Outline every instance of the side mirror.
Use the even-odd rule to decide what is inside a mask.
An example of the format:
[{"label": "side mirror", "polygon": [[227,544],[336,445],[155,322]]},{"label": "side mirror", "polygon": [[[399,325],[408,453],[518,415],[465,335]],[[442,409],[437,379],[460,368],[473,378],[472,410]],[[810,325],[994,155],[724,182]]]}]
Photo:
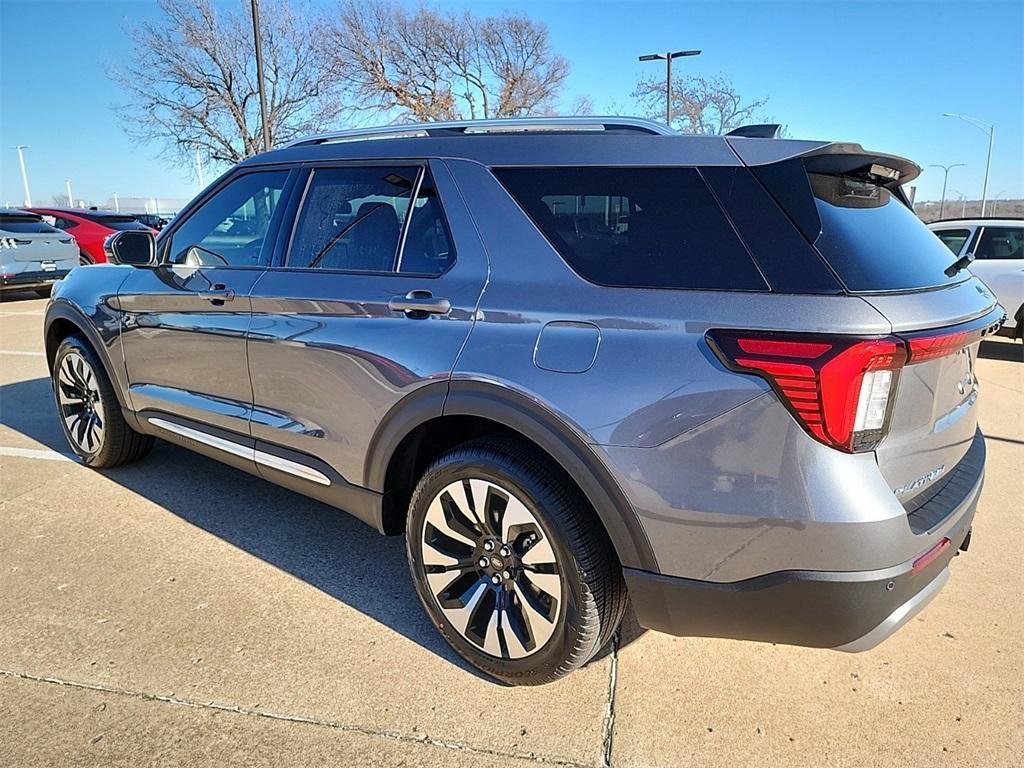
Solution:
[{"label": "side mirror", "polygon": [[109,262],[137,266],[154,266],[156,261],[155,239],[152,233],[146,230],[123,230],[115,233],[107,238],[104,244],[104,251]]}]

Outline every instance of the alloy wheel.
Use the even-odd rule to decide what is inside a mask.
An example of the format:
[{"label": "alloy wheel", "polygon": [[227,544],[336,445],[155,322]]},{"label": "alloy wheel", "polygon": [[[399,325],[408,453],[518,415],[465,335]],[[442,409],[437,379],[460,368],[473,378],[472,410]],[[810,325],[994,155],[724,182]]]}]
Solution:
[{"label": "alloy wheel", "polygon": [[474,478],[452,482],[432,499],[426,512],[421,536],[423,567],[430,592],[448,622],[462,637],[487,654],[502,659],[522,659],[540,650],[554,633],[561,608],[563,587],[554,548],[534,512],[515,495],[491,481]]},{"label": "alloy wheel", "polygon": [[95,454],[102,448],[104,433],[105,414],[97,377],[87,360],[77,352],[69,352],[60,362],[55,390],[59,410],[70,439],[79,452],[89,455]]}]

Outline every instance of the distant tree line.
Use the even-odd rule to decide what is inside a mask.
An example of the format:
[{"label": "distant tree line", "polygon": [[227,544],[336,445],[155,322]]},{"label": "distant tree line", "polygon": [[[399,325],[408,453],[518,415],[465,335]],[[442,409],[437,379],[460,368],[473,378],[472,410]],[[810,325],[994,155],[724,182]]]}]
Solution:
[{"label": "distant tree line", "polygon": [[[340,0],[326,10],[314,11],[299,0],[261,0],[260,13],[268,119],[272,147],[302,135],[377,121],[398,123],[442,120],[594,113],[593,103],[580,95],[567,107],[561,103],[571,64],[554,49],[547,26],[518,12],[484,16],[469,10],[453,12],[426,5],[413,8],[384,0]],[[234,7],[215,6],[211,0],[160,0],[163,19],[131,25],[127,31],[135,49],[128,63],[110,72],[126,96],[117,110],[130,137],[161,145],[166,156],[190,165],[197,152],[204,161],[231,164],[263,150],[249,0],[238,0]],[[674,127],[689,133],[722,133],[757,119],[767,99],[744,100],[727,78],[679,77],[673,83]],[[664,115],[665,81],[645,76],[631,94],[637,113],[657,119]]]}]

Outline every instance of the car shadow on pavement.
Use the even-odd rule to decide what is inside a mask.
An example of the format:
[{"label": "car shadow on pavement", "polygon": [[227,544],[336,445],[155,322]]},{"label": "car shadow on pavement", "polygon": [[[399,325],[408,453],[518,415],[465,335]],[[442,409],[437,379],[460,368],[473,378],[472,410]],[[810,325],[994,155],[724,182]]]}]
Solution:
[{"label": "car shadow on pavement", "polygon": [[[396,631],[431,652],[488,681],[452,651],[430,623],[417,598],[408,571],[403,538],[383,536],[348,514],[180,447],[158,441],[151,455],[139,463],[101,472],[107,478],[158,505],[174,515],[289,574]],[[40,378],[0,386],[0,423],[58,452],[69,452],[52,404],[49,380]],[[643,634],[630,610],[620,633],[620,646]],[[601,659],[610,651],[605,648],[594,658]]]}]

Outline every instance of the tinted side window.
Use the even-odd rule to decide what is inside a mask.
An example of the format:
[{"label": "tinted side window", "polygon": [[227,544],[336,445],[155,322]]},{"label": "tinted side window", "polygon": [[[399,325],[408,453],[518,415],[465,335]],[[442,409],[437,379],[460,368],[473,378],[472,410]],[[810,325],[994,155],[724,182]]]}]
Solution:
[{"label": "tinted side window", "polygon": [[1007,227],[990,227],[986,226],[982,232],[980,240],[975,252],[975,259],[1024,259],[1024,229]]},{"label": "tinted side window", "polygon": [[398,272],[434,275],[444,273],[455,260],[455,253],[453,244],[433,182],[428,171],[424,171],[424,175],[413,208],[403,248],[399,261]]},{"label": "tinted side window", "polygon": [[168,252],[168,262],[196,266],[259,266],[268,263],[269,254],[264,242],[287,179],[288,171],[281,170],[250,173],[238,177],[222,188],[196,210],[173,233]]},{"label": "tinted side window", "polygon": [[494,169],[494,174],[572,268],[586,279],[601,285],[662,288],[766,290],[768,286],[696,169],[690,168],[627,168],[548,167]]},{"label": "tinted side window", "polygon": [[394,270],[402,227],[419,170],[415,167],[350,167],[315,169],[309,181],[287,260],[288,267],[365,272],[389,272]]},{"label": "tinted side window", "polygon": [[946,230],[936,231],[935,234],[949,249],[955,255],[959,254],[964,244],[970,236],[970,230],[966,229],[952,229]]}]

